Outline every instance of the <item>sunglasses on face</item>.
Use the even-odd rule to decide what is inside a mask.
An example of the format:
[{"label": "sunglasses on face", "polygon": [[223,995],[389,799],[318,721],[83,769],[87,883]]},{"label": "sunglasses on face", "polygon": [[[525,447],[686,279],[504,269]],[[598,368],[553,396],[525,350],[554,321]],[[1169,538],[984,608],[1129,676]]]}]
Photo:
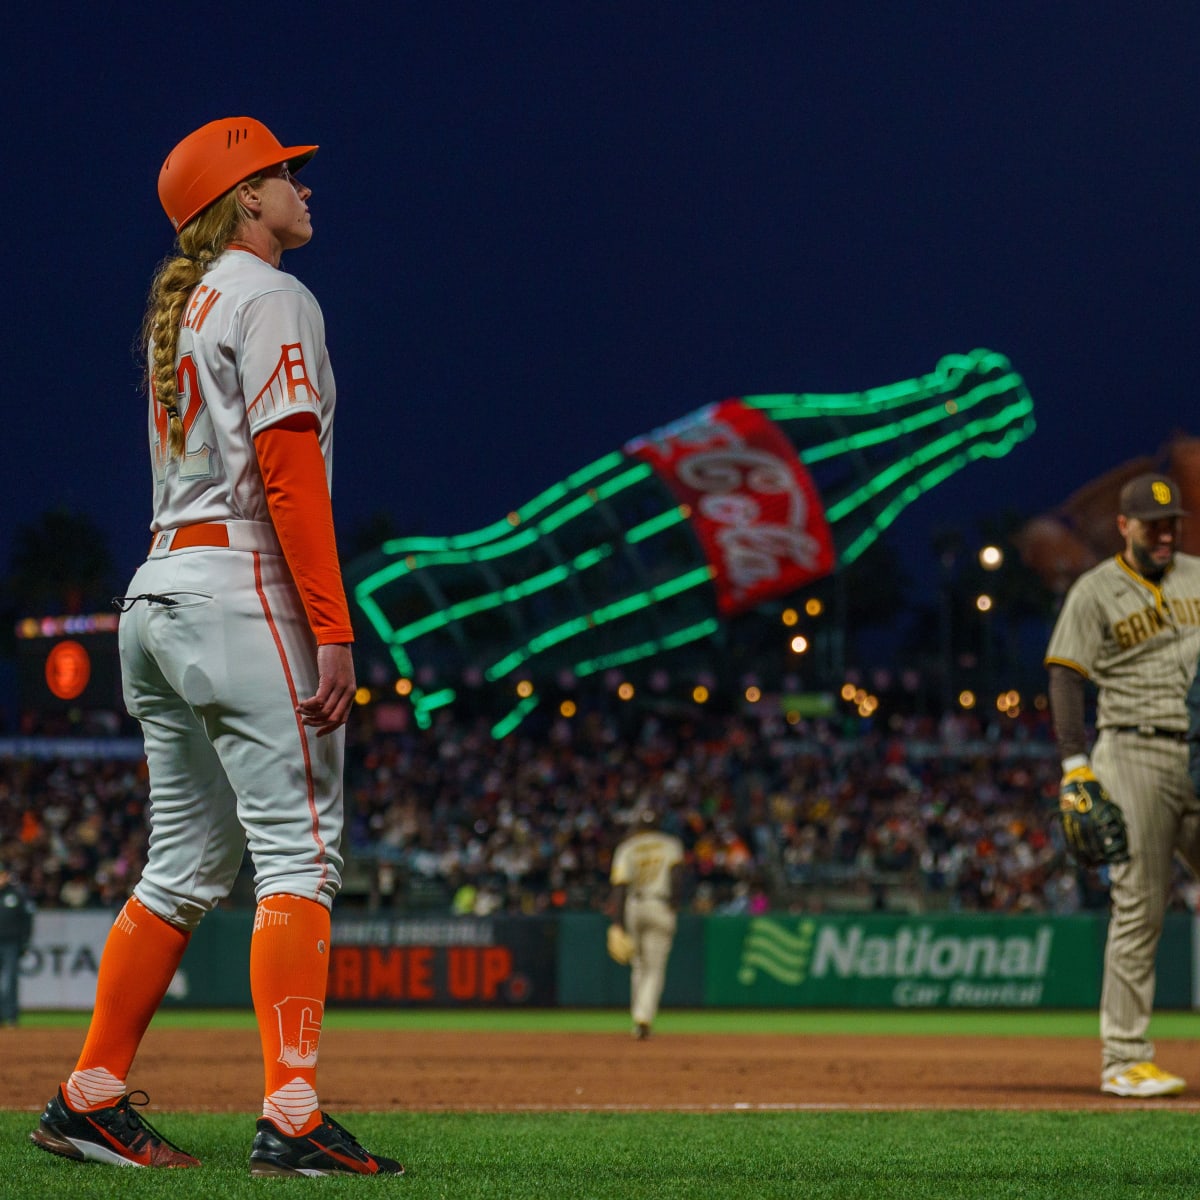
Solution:
[{"label": "sunglasses on face", "polygon": [[295,187],[297,182],[294,176],[290,171],[287,162],[285,161],[263,171],[263,177],[279,178]]}]

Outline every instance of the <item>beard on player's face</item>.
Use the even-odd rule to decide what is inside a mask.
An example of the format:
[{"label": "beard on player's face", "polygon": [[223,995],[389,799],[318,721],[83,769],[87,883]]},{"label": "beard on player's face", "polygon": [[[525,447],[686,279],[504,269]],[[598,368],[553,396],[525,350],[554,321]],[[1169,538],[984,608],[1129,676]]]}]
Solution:
[{"label": "beard on player's face", "polygon": [[1172,561],[1173,555],[1165,559],[1155,556],[1151,547],[1135,544],[1132,548],[1135,560],[1140,573],[1145,577],[1153,579],[1157,578],[1163,574]]},{"label": "beard on player's face", "polygon": [[1149,579],[1158,579],[1172,563],[1175,551],[1175,528],[1170,528],[1170,540],[1164,540],[1157,522],[1151,523],[1140,523],[1129,531],[1127,542],[1129,554],[1140,574]]}]

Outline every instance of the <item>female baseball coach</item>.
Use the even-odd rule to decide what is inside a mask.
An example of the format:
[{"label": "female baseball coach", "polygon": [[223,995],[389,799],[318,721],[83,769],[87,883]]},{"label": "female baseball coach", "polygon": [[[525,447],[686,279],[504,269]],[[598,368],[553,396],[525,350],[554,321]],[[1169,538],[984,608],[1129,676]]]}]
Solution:
[{"label": "female baseball coach", "polygon": [[283,146],[259,121],[242,116],[209,123],[177,144],[161,168],[158,194],[178,237],[154,278],[144,327],[149,378],[148,436],[154,487],[150,549],[123,598],[119,637],[125,703],[143,731],[152,793],[148,865],[108,936],[101,962],[94,1015],[80,1058],[31,1136],[39,1147],[72,1159],[147,1166],[194,1167],[200,1163],[153,1130],[132,1106],[126,1079],[141,1039],[179,964],[193,928],[231,890],[247,844],[254,862],[257,909],[251,946],[251,989],[264,1052],[264,1103],[250,1155],[252,1175],[400,1174],[398,1162],[368,1153],[318,1106],[316,1071],[328,966],[331,903],[340,886],[344,729],[355,691],[351,627],[336,550],[330,497],[335,391],[320,307],[306,287],[280,269],[281,257],[311,240],[310,188],[295,176],[317,151],[316,145]]}]

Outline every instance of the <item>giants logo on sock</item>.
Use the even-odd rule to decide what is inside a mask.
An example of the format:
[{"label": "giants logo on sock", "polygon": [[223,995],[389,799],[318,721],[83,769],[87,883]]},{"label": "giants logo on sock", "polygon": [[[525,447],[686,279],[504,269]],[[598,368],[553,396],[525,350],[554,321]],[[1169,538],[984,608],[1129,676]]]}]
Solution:
[{"label": "giants logo on sock", "polygon": [[290,996],[274,1006],[277,1013],[280,1047],[279,1062],[290,1067],[314,1067],[317,1061],[318,1046],[323,1016],[323,1004],[316,999]]},{"label": "giants logo on sock", "polygon": [[267,928],[287,926],[291,915],[288,912],[269,908],[265,904],[261,904],[257,907],[253,929],[255,933]]}]

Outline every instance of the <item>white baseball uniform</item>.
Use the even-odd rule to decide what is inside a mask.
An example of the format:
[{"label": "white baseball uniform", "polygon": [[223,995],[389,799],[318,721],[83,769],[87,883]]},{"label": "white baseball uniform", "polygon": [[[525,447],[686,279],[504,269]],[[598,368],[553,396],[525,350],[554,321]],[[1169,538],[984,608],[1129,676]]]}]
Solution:
[{"label": "white baseball uniform", "polygon": [[253,857],[257,898],[286,892],[329,905],[340,886],[344,728],[319,738],[301,723],[295,705],[317,689],[316,640],[272,524],[252,436],[293,414],[316,414],[327,482],[331,482],[335,391],[319,304],[299,281],[245,250],[230,248],[217,259],[194,291],[184,312],[177,353],[178,406],[185,432],[185,454],[175,461],[167,455],[167,415],[162,405],[150,401],[149,432],[154,482],[151,554],[134,576],[119,631],[125,703],[143,728],[151,785],[151,834],[147,866],[134,894],[153,912],[189,929],[228,892],[236,878],[247,842]]},{"label": "white baseball uniform", "polygon": [[1128,829],[1130,862],[1110,867],[1111,916],[1106,946],[1101,1006],[1102,1072],[1154,1059],[1153,1046],[1146,1038],[1155,990],[1155,961],[1171,880],[1173,854],[1178,851],[1194,872],[1200,873],[1200,807],[1188,773],[1186,697],[1195,673],[1200,643],[1200,558],[1180,553],[1158,584],[1142,577],[1118,555],[1080,575],[1068,592],[1046,652],[1046,662],[1074,669],[1097,685],[1097,738],[1090,760],[1095,774],[1124,815]]},{"label": "white baseball uniform", "polygon": [[619,844],[614,853],[610,877],[612,885],[627,887],[624,926],[634,943],[634,955],[631,964],[631,1015],[635,1025],[650,1027],[656,1017],[665,981],[666,968],[678,920],[671,903],[671,869],[684,861],[684,848],[679,838],[658,830],[645,830],[634,833]]}]

